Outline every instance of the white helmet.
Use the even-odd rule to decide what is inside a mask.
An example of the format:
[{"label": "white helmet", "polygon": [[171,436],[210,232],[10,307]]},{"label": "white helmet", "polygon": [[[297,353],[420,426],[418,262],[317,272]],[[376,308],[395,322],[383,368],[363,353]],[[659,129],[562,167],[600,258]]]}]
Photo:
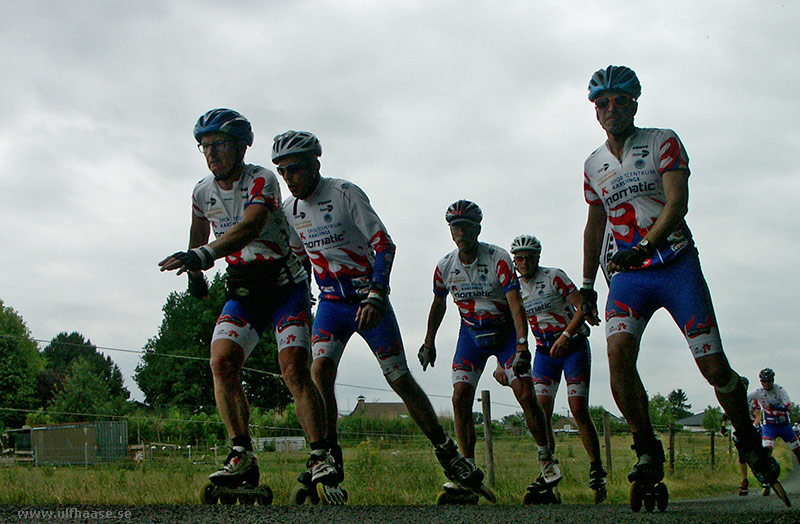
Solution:
[{"label": "white helmet", "polygon": [[535,255],[540,255],[542,247],[540,241],[535,236],[529,235],[519,235],[513,241],[511,247],[511,253],[516,254],[522,252],[530,252]]},{"label": "white helmet", "polygon": [[282,134],[275,137],[272,152],[272,162],[277,163],[279,159],[289,155],[300,154],[305,154],[320,157],[322,154],[321,144],[315,135],[309,132],[289,130]]}]

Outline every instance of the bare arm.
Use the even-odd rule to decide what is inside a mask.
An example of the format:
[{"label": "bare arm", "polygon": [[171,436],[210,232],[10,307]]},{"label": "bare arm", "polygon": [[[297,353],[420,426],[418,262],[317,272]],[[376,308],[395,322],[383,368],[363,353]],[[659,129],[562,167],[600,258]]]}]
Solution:
[{"label": "bare arm", "polygon": [[435,341],[436,335],[444,317],[447,308],[446,301],[446,297],[435,296],[431,306],[428,319],[427,328],[424,345],[430,347],[435,347]]},{"label": "bare arm", "polygon": [[[575,335],[581,325],[584,321],[584,314],[581,309],[582,298],[578,290],[574,289],[567,297],[567,302],[576,309],[576,313],[561,335],[555,342],[550,352],[550,356],[557,358],[565,357],[568,353],[570,348],[570,338]],[[570,333],[570,337],[566,337],[566,333]]]},{"label": "bare arm", "polygon": [[688,211],[688,203],[689,195],[688,182],[689,172],[683,169],[665,172],[662,176],[664,191],[666,199],[665,205],[652,227],[645,237],[654,247],[659,245],[674,231],[681,225]]},{"label": "bare arm", "polygon": [[[607,219],[605,210],[602,205],[590,205],[584,232],[583,257],[583,274],[584,282],[594,282],[599,264],[605,233],[605,228]],[[597,297],[592,288],[587,293],[593,296],[593,300],[583,297],[588,303],[581,305],[578,309],[583,310],[586,321],[593,325],[599,325],[599,319],[596,301]]]}]

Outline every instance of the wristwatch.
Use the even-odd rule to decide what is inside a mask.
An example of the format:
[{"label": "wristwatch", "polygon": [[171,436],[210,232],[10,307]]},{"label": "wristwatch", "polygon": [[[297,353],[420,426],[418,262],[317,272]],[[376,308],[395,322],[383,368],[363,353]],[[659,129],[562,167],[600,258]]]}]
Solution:
[{"label": "wristwatch", "polygon": [[528,339],[523,337],[521,337],[517,339],[517,345],[527,345],[528,341]]},{"label": "wristwatch", "polygon": [[644,238],[639,242],[638,246],[646,252],[649,253],[652,251],[652,245],[650,241],[646,238]]}]

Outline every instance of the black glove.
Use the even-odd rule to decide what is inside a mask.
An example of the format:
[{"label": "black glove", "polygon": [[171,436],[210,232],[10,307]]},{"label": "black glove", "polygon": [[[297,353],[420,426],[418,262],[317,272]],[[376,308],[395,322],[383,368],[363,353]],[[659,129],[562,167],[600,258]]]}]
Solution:
[{"label": "black glove", "polygon": [[532,356],[530,351],[527,349],[523,351],[517,351],[512,364],[512,368],[516,376],[519,377],[530,371],[531,367]]},{"label": "black glove", "polygon": [[578,290],[582,297],[581,310],[586,317],[590,317],[597,308],[597,300],[598,296],[596,290],[589,288],[582,288]]},{"label": "black glove", "polygon": [[205,275],[194,276],[190,273],[187,272],[188,278],[188,293],[193,297],[199,299],[203,299],[209,296],[209,291],[208,284],[204,276]]},{"label": "black glove", "polygon": [[433,368],[436,358],[436,351],[435,347],[428,347],[423,344],[420,348],[418,352],[418,357],[419,361],[423,368],[424,372],[429,364]]},{"label": "black glove", "polygon": [[206,246],[202,246],[185,252],[177,252],[172,255],[172,257],[178,260],[184,265],[186,269],[193,271],[197,271],[209,269],[214,266],[215,255],[212,249]]},{"label": "black glove", "polygon": [[628,270],[635,267],[641,267],[649,256],[647,252],[638,246],[632,248],[627,250],[619,251],[612,256],[611,262],[619,266],[624,270]]}]

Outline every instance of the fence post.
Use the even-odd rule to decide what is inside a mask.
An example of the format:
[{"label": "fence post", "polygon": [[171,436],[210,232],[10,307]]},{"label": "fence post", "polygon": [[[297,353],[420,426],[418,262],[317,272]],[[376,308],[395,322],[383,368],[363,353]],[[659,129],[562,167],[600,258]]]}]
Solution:
[{"label": "fence post", "polygon": [[713,472],[715,468],[715,434],[714,430],[709,432],[710,438],[710,442],[711,464],[711,468]]},{"label": "fence post", "polygon": [[494,485],[495,477],[494,472],[493,449],[493,445],[491,425],[491,413],[490,392],[484,389],[481,393],[482,410],[484,425],[484,435],[486,443],[487,480],[488,486],[493,487]]},{"label": "fence post", "polygon": [[676,433],[674,421],[670,421],[669,428],[669,469],[670,473],[674,473],[674,466],[675,454],[674,450],[675,438],[675,433]]},{"label": "fence post", "polygon": [[604,438],[606,450],[606,464],[608,477],[611,478],[613,470],[612,461],[611,445],[610,424],[609,416],[608,412],[604,408],[603,413],[603,424]]}]

